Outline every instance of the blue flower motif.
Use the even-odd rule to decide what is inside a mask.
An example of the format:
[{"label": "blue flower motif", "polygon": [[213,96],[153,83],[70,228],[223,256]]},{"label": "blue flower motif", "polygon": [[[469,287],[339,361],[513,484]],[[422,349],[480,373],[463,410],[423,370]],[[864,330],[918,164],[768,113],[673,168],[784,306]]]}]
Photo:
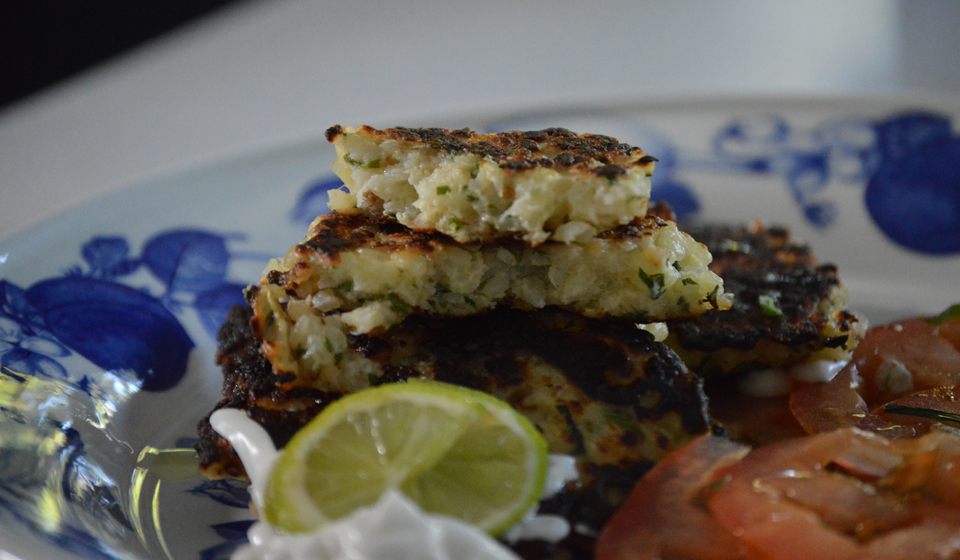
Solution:
[{"label": "blue flower motif", "polygon": [[25,290],[5,280],[0,280],[0,316],[4,316],[14,320],[30,333],[45,331],[45,324],[40,314],[28,302]]},{"label": "blue flower motif", "polygon": [[0,366],[7,368],[17,373],[24,375],[65,378],[67,374],[65,368],[54,358],[61,358],[72,354],[69,350],[52,337],[39,334],[27,334],[19,323],[9,317],[0,316]]}]

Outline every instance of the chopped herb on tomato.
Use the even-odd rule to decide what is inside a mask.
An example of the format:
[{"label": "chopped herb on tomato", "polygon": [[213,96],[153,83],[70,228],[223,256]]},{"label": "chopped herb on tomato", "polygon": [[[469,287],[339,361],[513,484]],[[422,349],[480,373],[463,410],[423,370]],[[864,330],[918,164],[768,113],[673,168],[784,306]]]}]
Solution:
[{"label": "chopped herb on tomato", "polygon": [[897,404],[887,404],[884,408],[885,413],[919,417],[944,422],[960,423],[960,415],[935,409],[915,407]]},{"label": "chopped herb on tomato", "polygon": [[953,319],[960,319],[960,304],[954,304],[935,317],[928,318],[924,322],[930,326],[936,326],[941,325]]}]

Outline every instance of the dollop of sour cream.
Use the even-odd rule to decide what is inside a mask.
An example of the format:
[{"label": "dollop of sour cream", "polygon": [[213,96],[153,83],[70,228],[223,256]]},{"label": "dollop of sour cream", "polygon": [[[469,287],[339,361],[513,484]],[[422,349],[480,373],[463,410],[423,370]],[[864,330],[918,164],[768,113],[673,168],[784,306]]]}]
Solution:
[{"label": "dollop of sour cream", "polygon": [[211,427],[229,442],[238,455],[251,482],[250,491],[251,497],[258,511],[263,510],[263,495],[270,470],[279,454],[269,434],[256,422],[248,417],[244,411],[236,409],[219,409],[210,416]]},{"label": "dollop of sour cream", "polygon": [[[516,555],[477,527],[454,518],[426,513],[399,491],[388,490],[374,506],[361,508],[346,518],[325,526],[310,534],[296,535],[279,534],[268,524],[261,521],[254,524],[248,532],[249,544],[238,549],[231,557],[235,560],[519,560]],[[267,432],[243,411],[235,409],[221,409],[211,414],[210,421],[214,430],[229,441],[238,454],[251,481],[251,496],[257,508],[262,510],[264,488],[272,465],[279,454]],[[535,506],[504,538],[510,542],[534,538],[557,542],[570,533],[569,523],[563,517],[537,514]],[[551,455],[544,492],[545,498],[555,495],[569,482],[579,478],[575,458],[565,455]]]},{"label": "dollop of sour cream", "polygon": [[458,559],[485,560],[517,560],[517,556],[475,526],[449,517],[426,513],[399,491],[388,490],[374,506],[360,509],[347,518],[323,527],[313,533],[301,535],[280,535],[264,522],[257,522],[248,533],[250,544],[242,547],[232,556],[233,560],[450,560]]}]

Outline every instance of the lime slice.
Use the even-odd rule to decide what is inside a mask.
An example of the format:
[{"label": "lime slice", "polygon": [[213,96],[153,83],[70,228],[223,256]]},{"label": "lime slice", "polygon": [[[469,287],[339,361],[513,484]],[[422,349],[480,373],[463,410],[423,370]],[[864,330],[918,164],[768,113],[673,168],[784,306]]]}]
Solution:
[{"label": "lime slice", "polygon": [[485,393],[438,382],[413,380],[357,392],[333,403],[292,438],[275,463],[266,486],[263,513],[269,524],[288,532],[306,532],[343,517],[360,507],[375,504],[386,489],[399,489],[426,511],[463,519],[496,536],[513,526],[542,496],[548,461],[546,442],[529,421],[505,403]]}]

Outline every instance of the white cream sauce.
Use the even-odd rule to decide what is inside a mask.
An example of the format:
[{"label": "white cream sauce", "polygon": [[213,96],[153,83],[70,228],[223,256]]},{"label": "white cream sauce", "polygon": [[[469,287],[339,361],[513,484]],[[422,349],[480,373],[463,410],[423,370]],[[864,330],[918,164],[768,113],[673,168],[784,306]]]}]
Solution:
[{"label": "white cream sauce", "polygon": [[843,368],[847,362],[830,360],[815,360],[800,364],[788,369],[782,369],[772,368],[750,372],[744,375],[739,384],[739,390],[748,395],[758,397],[767,397],[784,396],[790,393],[792,381],[794,380],[812,383],[826,383],[833,379]]},{"label": "white cream sauce", "polygon": [[269,434],[256,422],[248,417],[245,411],[234,409],[221,409],[214,412],[210,418],[211,425],[215,431],[227,440],[238,454],[251,481],[250,494],[259,512],[263,510],[263,494],[270,470],[279,454]]},{"label": "white cream sauce", "polygon": [[516,555],[479,529],[469,524],[449,517],[427,514],[401,493],[389,489],[375,506],[360,509],[347,518],[305,535],[280,535],[264,522],[258,522],[249,531],[250,544],[242,547],[232,556],[233,560],[519,560]]},{"label": "white cream sauce", "polygon": [[[250,544],[240,548],[233,556],[233,560],[516,560],[517,556],[478,528],[453,518],[426,513],[400,492],[391,490],[385,493],[376,505],[360,509],[347,518],[328,525],[313,533],[304,535],[281,535],[263,521],[254,524],[248,532]],[[279,453],[274,446],[269,434],[243,411],[235,409],[222,409],[211,414],[210,422],[215,431],[228,440],[237,452],[251,481],[251,495],[258,509],[262,509],[263,491],[271,468]],[[531,539],[540,539],[555,542],[565,538],[570,532],[569,523],[563,517],[537,514],[535,507],[504,536],[508,542]],[[569,482],[579,478],[574,457],[565,455],[550,455],[543,498],[553,497]]]},{"label": "white cream sauce", "polygon": [[847,361],[823,360],[815,360],[794,366],[790,371],[790,376],[795,380],[813,383],[826,383],[832,380],[846,365]]}]

